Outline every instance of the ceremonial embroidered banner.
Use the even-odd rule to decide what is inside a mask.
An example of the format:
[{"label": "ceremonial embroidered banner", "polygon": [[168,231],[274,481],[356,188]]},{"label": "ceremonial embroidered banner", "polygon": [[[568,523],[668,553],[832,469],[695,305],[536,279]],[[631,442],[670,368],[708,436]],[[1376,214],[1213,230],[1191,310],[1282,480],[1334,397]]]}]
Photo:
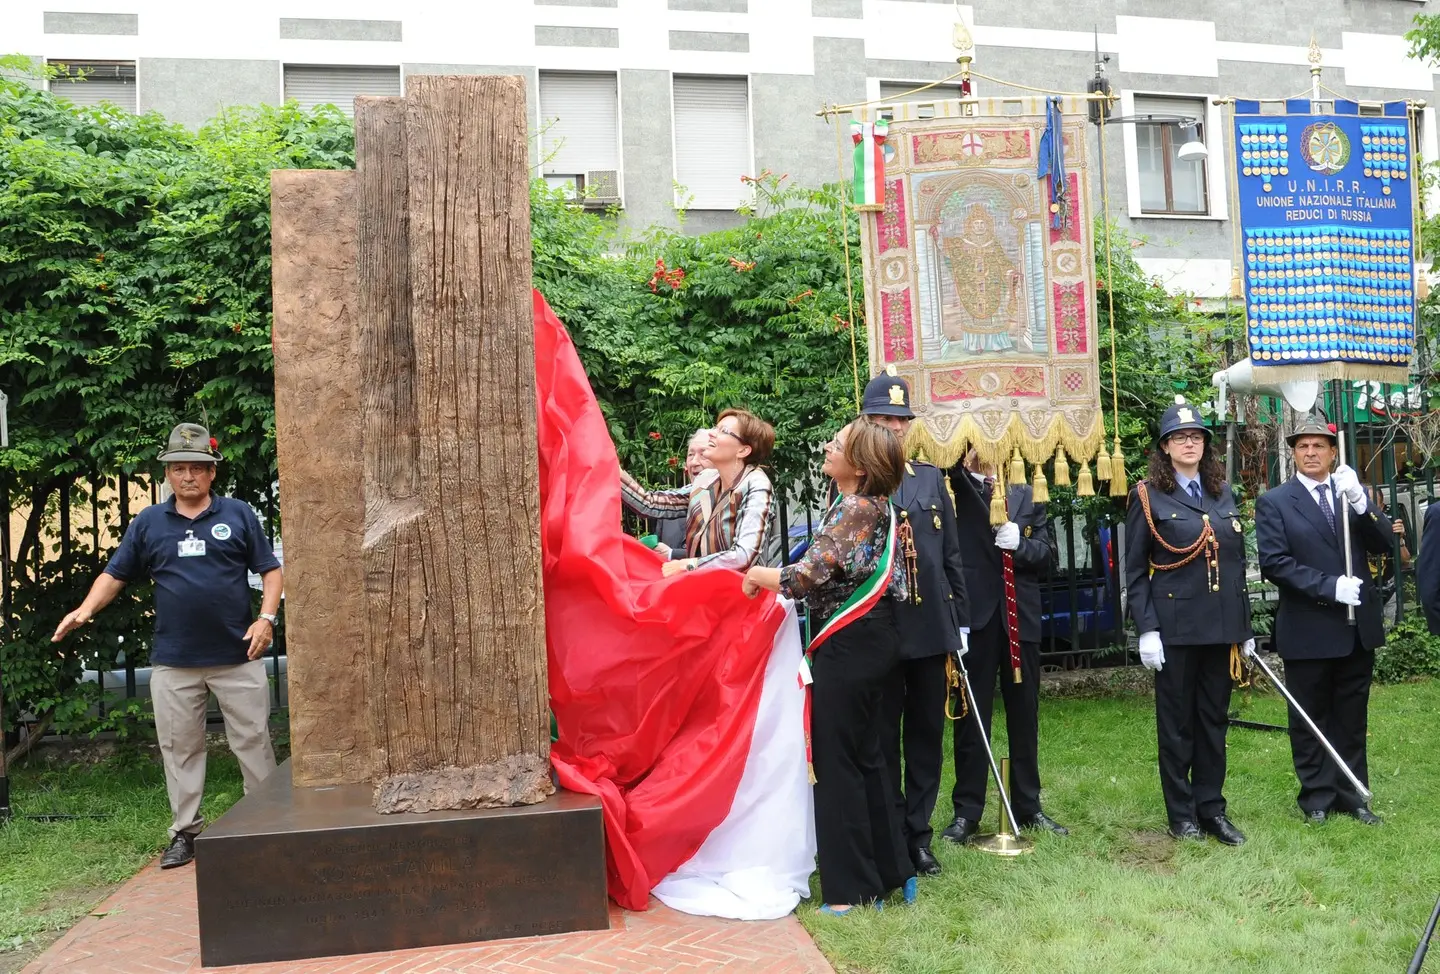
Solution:
[{"label": "ceremonial embroidered banner", "polygon": [[933,117],[919,118],[920,106],[899,104],[888,128],[883,211],[861,214],[866,306],[872,374],[891,366],[910,382],[917,421],[912,428],[912,443],[936,463],[949,466],[972,445],[991,463],[1009,459],[1016,447],[1031,464],[1047,462],[1061,445],[1072,459],[1089,460],[1097,453],[1102,437],[1095,314],[1093,242],[1087,196],[1088,164],[1085,103],[1066,99],[1055,117],[1064,158],[1049,153],[1045,168],[1061,180],[1052,212],[1050,176],[1038,177],[1048,115],[1044,99],[978,101],[985,115],[963,116],[959,101],[934,104]]},{"label": "ceremonial embroidered banner", "polygon": [[1259,101],[1236,101],[1235,136],[1243,249],[1243,280],[1250,351],[1257,381],[1277,382],[1298,379],[1365,379],[1405,383],[1414,342],[1415,300],[1414,249],[1414,190],[1411,168],[1411,135],[1406,102],[1386,103],[1383,116],[1361,116],[1356,102],[1336,101],[1334,115],[1309,115],[1309,100],[1287,101],[1288,115],[1262,114]]}]

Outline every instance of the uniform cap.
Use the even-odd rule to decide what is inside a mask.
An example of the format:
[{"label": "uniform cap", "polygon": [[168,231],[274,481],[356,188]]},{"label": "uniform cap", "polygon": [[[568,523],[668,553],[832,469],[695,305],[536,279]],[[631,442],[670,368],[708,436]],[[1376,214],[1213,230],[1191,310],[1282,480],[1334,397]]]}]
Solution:
[{"label": "uniform cap", "polygon": [[1176,401],[1163,414],[1160,425],[1160,430],[1155,442],[1157,447],[1170,435],[1178,431],[1193,429],[1203,432],[1207,445],[1211,438],[1211,432],[1204,424],[1196,407],[1186,401],[1183,396],[1176,396]]},{"label": "uniform cap", "polygon": [[895,416],[903,418],[913,419],[914,415],[910,403],[910,388],[905,379],[893,374],[884,373],[870,380],[865,388],[861,410],[862,414]]}]

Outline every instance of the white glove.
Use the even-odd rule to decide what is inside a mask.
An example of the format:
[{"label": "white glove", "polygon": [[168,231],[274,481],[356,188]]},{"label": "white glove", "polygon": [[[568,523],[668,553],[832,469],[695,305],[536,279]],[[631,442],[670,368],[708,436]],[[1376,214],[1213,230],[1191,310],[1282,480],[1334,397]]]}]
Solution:
[{"label": "white glove", "polygon": [[1361,580],[1355,576],[1339,576],[1336,581],[1335,596],[1336,601],[1349,606],[1359,606],[1361,602]]},{"label": "white glove", "polygon": [[969,653],[969,639],[970,629],[967,627],[960,627],[959,631],[961,646],[961,650],[959,654],[962,657]]},{"label": "white glove", "polygon": [[1245,641],[1242,646],[1242,655],[1249,657],[1255,655],[1256,645],[1254,638],[1250,638]]},{"label": "white glove", "polygon": [[1342,464],[1332,473],[1332,479],[1337,492],[1345,498],[1357,514],[1363,514],[1368,506],[1364,488],[1360,483],[1354,470],[1346,464]]},{"label": "white glove", "polygon": [[1162,640],[1159,631],[1152,631],[1141,635],[1139,639],[1139,650],[1142,663],[1146,668],[1156,671],[1163,669],[1164,655]]},{"label": "white glove", "polygon": [[1002,550],[1014,551],[1018,548],[1020,537],[1020,531],[1017,524],[1008,521],[997,529],[995,537],[995,545]]},{"label": "white glove", "polygon": [[668,560],[671,558],[672,550],[668,545],[662,542],[657,542],[653,550],[660,554],[664,559]]}]

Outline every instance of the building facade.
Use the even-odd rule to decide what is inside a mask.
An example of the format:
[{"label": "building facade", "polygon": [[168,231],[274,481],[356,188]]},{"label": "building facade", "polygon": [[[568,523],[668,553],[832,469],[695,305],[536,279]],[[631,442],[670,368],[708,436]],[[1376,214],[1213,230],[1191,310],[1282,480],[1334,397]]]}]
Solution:
[{"label": "building facade", "polygon": [[[840,179],[843,129],[816,115],[821,106],[884,99],[955,74],[954,25],[961,19],[975,39],[975,71],[1017,85],[1082,93],[1095,73],[1097,45],[1122,117],[1140,120],[1106,126],[1110,214],[1145,241],[1136,257],[1171,288],[1214,298],[1227,292],[1231,275],[1230,179],[1217,97],[1286,98],[1309,92],[1311,37],[1321,50],[1325,86],[1361,102],[1432,98],[1433,69],[1408,58],[1404,35],[1416,15],[1440,4],[1410,0],[1288,0],[1267,4],[1206,0],[1180,8],[1164,0],[981,0],[967,5],[945,0],[479,0],[465,5],[427,0],[256,0],[237,6],[164,0],[72,0],[61,10],[58,0],[12,0],[0,6],[0,50],[59,64],[84,81],[52,80],[52,90],[78,101],[109,100],[195,127],[228,106],[282,101],[349,106],[357,94],[401,94],[408,76],[439,73],[507,73],[526,78],[535,165],[548,181],[573,187],[597,206],[616,205],[629,226],[678,225],[696,232],[734,224],[751,190],[740,177],[768,169],[810,186]],[[1418,151],[1436,159],[1433,108],[1420,114]],[[1196,135],[1212,150],[1204,160],[1180,160],[1179,145]],[[984,98],[1023,91],[978,78],[973,93]],[[1195,118],[1198,130],[1143,120],[1152,114]]]}]

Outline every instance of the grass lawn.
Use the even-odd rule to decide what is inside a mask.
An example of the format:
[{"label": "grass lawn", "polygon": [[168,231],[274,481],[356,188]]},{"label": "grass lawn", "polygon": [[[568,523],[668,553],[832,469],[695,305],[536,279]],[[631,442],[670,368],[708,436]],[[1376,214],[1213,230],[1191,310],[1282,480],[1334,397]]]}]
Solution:
[{"label": "grass lawn", "polygon": [[[170,819],[163,772],[156,751],[130,749],[103,760],[61,764],[34,760],[10,772],[15,819],[0,830],[0,974],[16,971],[164,848]],[[238,766],[223,745],[211,748],[203,813],[211,822],[240,798],[244,790]],[[23,817],[54,814],[98,815],[106,817],[44,822]]]},{"label": "grass lawn", "polygon": [[[1294,803],[1296,786],[1284,733],[1231,728],[1226,792],[1230,816],[1250,840],[1235,850],[1212,841],[1180,844],[1168,837],[1157,772],[1153,701],[1140,695],[1099,700],[1041,699],[1041,767],[1046,811],[1071,829],[1070,837],[1040,836],[1033,854],[1005,860],[943,842],[937,834],[950,817],[948,767],[935,817],[935,852],[944,864],[943,876],[922,880],[919,904],[841,918],[820,917],[815,899],[801,905],[800,917],[838,972],[1061,974],[1194,971],[1335,974],[1404,971],[1440,890],[1440,733],[1440,681],[1378,688],[1372,692],[1369,753],[1374,809],[1387,823],[1371,829],[1343,816],[1318,827],[1304,826]],[[1243,707],[1245,719],[1284,724],[1284,706],[1278,697],[1258,697]],[[997,700],[997,756],[1006,751]],[[983,831],[994,829],[993,789]],[[1440,970],[1440,943],[1426,966]]]},{"label": "grass lawn", "polygon": [[[1324,974],[1403,971],[1440,887],[1440,757],[1436,753],[1440,681],[1375,689],[1371,709],[1373,806],[1388,822],[1376,830],[1342,818],[1318,828],[1303,826],[1294,805],[1295,784],[1284,734],[1232,728],[1227,794],[1232,817],[1251,840],[1238,851],[1210,842],[1180,845],[1167,837],[1156,771],[1153,703],[1147,696],[1042,700],[1042,766],[1047,810],[1073,830],[1069,838],[1041,837],[1033,854],[1007,861],[935,841],[945,874],[923,882],[918,907],[832,919],[816,915],[814,900],[801,906],[800,917],[839,972],[1062,974],[1189,971]],[[20,817],[0,831],[0,974],[16,970],[162,849],[169,818],[161,766],[150,752],[128,751],[104,760],[50,765],[37,761],[11,772],[16,814],[101,814],[108,818],[37,823]],[[204,812],[211,822],[243,793],[238,767],[222,745],[212,748]],[[1284,723],[1279,698],[1263,697],[1245,706],[1246,719]],[[937,832],[950,815],[947,779],[936,815]],[[997,721],[997,753],[1004,753],[1003,721]],[[993,828],[993,801],[985,825]]]}]

